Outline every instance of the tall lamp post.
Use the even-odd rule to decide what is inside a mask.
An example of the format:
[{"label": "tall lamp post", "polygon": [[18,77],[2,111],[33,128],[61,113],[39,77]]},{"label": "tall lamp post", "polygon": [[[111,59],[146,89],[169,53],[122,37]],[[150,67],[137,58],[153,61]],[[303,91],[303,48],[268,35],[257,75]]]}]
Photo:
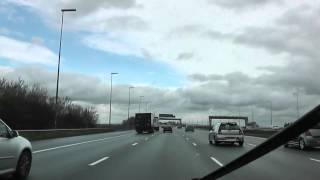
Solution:
[{"label": "tall lamp post", "polygon": [[129,121],[130,113],[130,108],[131,98],[130,94],[131,90],[132,89],[135,87],[131,86],[129,88],[129,93],[128,106],[128,119]]},{"label": "tall lamp post", "polygon": [[296,96],[296,108],[297,114],[297,118],[298,120],[300,116],[299,109],[299,92],[300,94],[299,89],[297,89],[297,91],[292,94]]},{"label": "tall lamp post", "polygon": [[112,73],[114,72],[110,73],[111,82],[110,87],[110,94],[109,109],[109,127],[111,124],[111,111],[112,107],[111,109],[112,103],[112,79],[113,75],[116,75],[120,73]]},{"label": "tall lamp post", "polygon": [[56,108],[55,106],[55,112],[54,127],[57,128],[57,117],[58,111],[57,107],[58,101],[59,82],[60,72],[60,66],[61,52],[62,42],[63,26],[63,21],[64,23],[63,18],[64,12],[74,12],[77,10],[75,9],[61,9],[61,21],[60,38],[59,45],[58,62],[57,76],[56,85],[56,89],[55,104]]},{"label": "tall lamp post", "polygon": [[142,98],[145,96],[140,96],[139,105],[139,114],[140,112],[141,106]]}]

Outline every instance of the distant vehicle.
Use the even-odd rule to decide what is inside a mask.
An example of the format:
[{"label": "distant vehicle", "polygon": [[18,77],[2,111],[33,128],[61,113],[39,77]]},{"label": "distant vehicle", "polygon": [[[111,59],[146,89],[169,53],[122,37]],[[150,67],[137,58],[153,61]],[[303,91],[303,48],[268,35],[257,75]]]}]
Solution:
[{"label": "distant vehicle", "polygon": [[209,135],[209,143],[211,144],[215,143],[215,145],[217,145],[221,143],[233,143],[231,144],[237,143],[240,145],[238,146],[243,146],[244,140],[244,136],[243,132],[239,126],[238,127],[237,123],[231,122],[220,122],[222,123],[217,123],[210,132]]},{"label": "distant vehicle", "polygon": [[154,132],[153,115],[152,113],[136,113],[135,118],[135,128],[137,133],[140,134],[144,132],[151,133],[153,133]]},{"label": "distant vehicle", "polygon": [[32,146],[28,140],[20,136],[17,131],[11,130],[0,118],[0,180],[2,175],[6,175],[13,174],[15,177],[15,179],[23,180],[27,178],[29,174],[31,168],[32,158]]},{"label": "distant vehicle", "polygon": [[167,132],[171,132],[172,134],[173,131],[171,126],[169,125],[164,125],[166,126],[162,126],[163,130],[163,133]]},{"label": "distant vehicle", "polygon": [[281,127],[277,126],[273,126],[272,129],[277,130],[281,129]]},{"label": "distant vehicle", "polygon": [[186,132],[194,132],[194,127],[192,126],[186,126],[185,131]]},{"label": "distant vehicle", "polygon": [[[316,147],[320,147],[320,123],[318,124],[312,128],[311,128],[307,131],[301,134],[295,138],[284,144],[284,147],[294,146],[298,146],[300,148],[298,149],[304,150],[310,148]],[[289,126],[290,124],[291,123],[287,124],[286,123],[285,127]]]}]

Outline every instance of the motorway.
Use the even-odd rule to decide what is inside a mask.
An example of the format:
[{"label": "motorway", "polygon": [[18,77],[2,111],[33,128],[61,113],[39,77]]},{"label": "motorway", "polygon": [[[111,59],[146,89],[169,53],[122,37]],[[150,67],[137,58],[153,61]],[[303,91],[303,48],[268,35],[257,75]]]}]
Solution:
[{"label": "motorway", "polygon": [[[209,145],[207,137],[209,132],[196,129],[194,133],[191,132],[185,133],[183,129],[178,129],[174,128],[174,133],[162,133],[162,131],[152,134],[137,135],[134,131],[127,131],[99,134],[71,137],[37,141],[32,142],[33,148],[33,163],[30,175],[29,180],[66,180],[70,179],[85,180],[123,180],[127,179],[138,180],[190,180],[196,177],[201,177],[225,164],[251,149],[265,140],[265,139],[253,137],[246,137],[244,147],[225,145]],[[220,179],[232,180],[239,179],[302,179],[306,180],[311,179],[319,179],[320,175],[320,150],[316,149],[307,151],[301,151],[295,148],[285,148],[281,147],[274,151],[242,168]]]}]

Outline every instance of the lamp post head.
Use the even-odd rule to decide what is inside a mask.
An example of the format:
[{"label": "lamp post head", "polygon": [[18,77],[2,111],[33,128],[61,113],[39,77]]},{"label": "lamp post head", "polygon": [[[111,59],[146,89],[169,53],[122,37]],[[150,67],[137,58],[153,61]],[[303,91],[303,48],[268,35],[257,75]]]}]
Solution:
[{"label": "lamp post head", "polygon": [[77,10],[74,8],[72,9],[61,9],[62,12],[75,12]]}]

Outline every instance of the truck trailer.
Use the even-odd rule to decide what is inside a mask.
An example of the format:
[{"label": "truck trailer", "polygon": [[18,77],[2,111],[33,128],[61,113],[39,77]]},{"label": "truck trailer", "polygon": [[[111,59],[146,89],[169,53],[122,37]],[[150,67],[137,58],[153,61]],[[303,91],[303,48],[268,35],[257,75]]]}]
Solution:
[{"label": "truck trailer", "polygon": [[140,134],[145,132],[150,133],[154,133],[154,117],[153,113],[136,113],[135,116],[135,128],[137,133]]}]

